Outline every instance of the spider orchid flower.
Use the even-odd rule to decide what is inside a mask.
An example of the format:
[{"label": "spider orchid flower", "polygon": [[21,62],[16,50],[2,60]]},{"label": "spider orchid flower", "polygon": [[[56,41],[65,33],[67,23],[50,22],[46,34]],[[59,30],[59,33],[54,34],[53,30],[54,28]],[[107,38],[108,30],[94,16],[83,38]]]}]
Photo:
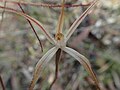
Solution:
[{"label": "spider orchid flower", "polygon": [[12,13],[14,13],[22,16],[30,21],[40,28],[40,29],[46,37],[54,46],[54,47],[47,51],[47,53],[43,55],[41,59],[40,59],[36,65],[32,81],[31,80],[31,84],[29,90],[33,90],[34,87],[41,73],[41,72],[56,53],[60,50],[65,52],[72,56],[74,58],[82,64],[82,65],[90,75],[91,76],[93,81],[94,81],[96,85],[98,90],[100,90],[99,83],[95,74],[91,67],[91,65],[88,59],[82,55],[78,52],[73,49],[66,46],[66,44],[68,40],[76,29],[87,15],[88,15],[90,11],[96,4],[99,0],[93,0],[93,1],[89,6],[83,13],[83,14],[79,16],[71,26],[65,35],[63,34],[62,29],[64,21],[64,11],[65,5],[64,7],[65,0],[62,0],[62,4],[61,7],[62,7],[60,16],[59,17],[57,28],[57,31],[54,39],[47,30],[45,30],[43,26],[39,21],[24,13],[11,8],[0,6],[0,8],[5,9],[5,11]]}]

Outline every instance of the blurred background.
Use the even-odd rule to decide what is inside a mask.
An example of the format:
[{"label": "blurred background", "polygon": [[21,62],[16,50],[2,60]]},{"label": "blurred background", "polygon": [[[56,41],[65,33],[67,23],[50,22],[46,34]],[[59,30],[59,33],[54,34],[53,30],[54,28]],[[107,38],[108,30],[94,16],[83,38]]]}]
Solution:
[{"label": "blurred background", "polygon": [[[94,70],[101,84],[103,90],[120,90],[120,0],[100,0],[100,1],[87,17],[84,20],[79,26],[67,43],[67,46],[74,48],[89,59]],[[6,90],[27,90],[29,86],[33,74],[34,68],[39,59],[53,46],[35,25],[33,25],[38,34],[43,46],[44,52],[42,53],[39,43],[29,24],[26,19],[18,15],[9,13],[4,11],[6,10],[0,9],[0,74],[2,78],[6,88]],[[52,89],[55,90],[96,90],[96,89],[91,78],[82,66],[73,58],[67,54],[63,52],[62,58],[59,64],[59,69],[58,78]],[[58,18],[60,14],[60,8],[54,8],[42,7],[26,5],[21,5],[27,14],[35,18],[41,22],[47,31],[49,31],[53,37],[55,35]],[[46,67],[38,81],[35,87],[35,90],[47,90],[54,77],[55,67],[55,59],[53,59]],[[66,32],[74,21],[80,16],[87,7],[87,6],[83,7],[73,7],[65,8],[65,15],[64,32]],[[25,0],[23,1],[36,3],[40,2],[52,4],[60,4],[62,0]],[[93,0],[66,0],[66,4],[72,5],[71,4],[87,3]],[[20,10],[19,6],[17,4],[7,3],[6,2],[6,7],[10,7],[15,9]],[[5,5],[3,2],[0,2],[1,6]],[[2,90],[1,87],[0,85],[0,90]],[[3,12],[5,12],[4,15],[3,16]]]}]

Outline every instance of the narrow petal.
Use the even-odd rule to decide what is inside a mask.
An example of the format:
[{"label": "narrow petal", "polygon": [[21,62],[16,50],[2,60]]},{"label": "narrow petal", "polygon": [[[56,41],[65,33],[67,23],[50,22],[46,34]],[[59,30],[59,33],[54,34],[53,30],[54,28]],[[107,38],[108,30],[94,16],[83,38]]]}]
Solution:
[{"label": "narrow petal", "polygon": [[18,12],[18,11],[14,9],[1,6],[0,7],[0,8],[5,9],[5,11],[12,13],[14,13],[22,16],[32,22],[36,24],[34,25],[37,25],[40,29],[42,32],[51,43],[55,44],[55,41],[49,33],[45,30],[43,26],[39,21],[24,13],[20,12]]},{"label": "narrow petal", "polygon": [[63,26],[64,22],[64,6],[65,0],[62,0],[62,6],[61,13],[59,17],[58,23],[57,30],[56,34],[61,33],[62,33]]},{"label": "narrow petal", "polygon": [[94,0],[94,2],[86,9],[82,15],[79,15],[81,16],[77,19],[75,21],[72,25],[68,31],[65,36],[66,38],[66,43],[67,41],[71,36],[76,29],[83,20],[89,13],[92,8],[96,5],[97,1],[100,1],[98,0]]},{"label": "narrow petal", "polygon": [[81,63],[86,70],[91,76],[96,85],[99,90],[100,90],[99,85],[99,83],[95,74],[91,67],[91,65],[88,59],[76,51],[71,48],[67,47],[63,50],[69,54]]},{"label": "narrow petal", "polygon": [[35,69],[32,81],[31,80],[30,89],[28,90],[33,90],[33,87],[34,89],[35,84],[37,81],[39,77],[41,72],[47,64],[52,58],[54,56],[58,49],[57,47],[54,47],[48,51],[38,62],[35,68]]}]

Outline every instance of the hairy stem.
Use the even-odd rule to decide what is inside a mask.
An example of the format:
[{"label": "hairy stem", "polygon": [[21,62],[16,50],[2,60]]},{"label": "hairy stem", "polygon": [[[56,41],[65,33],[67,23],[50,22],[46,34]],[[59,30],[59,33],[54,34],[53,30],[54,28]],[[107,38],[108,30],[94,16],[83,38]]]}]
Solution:
[{"label": "hairy stem", "polygon": [[51,90],[51,89],[53,85],[57,79],[58,77],[58,72],[59,68],[58,65],[59,67],[59,62],[61,58],[62,52],[61,48],[60,50],[59,48],[57,52],[56,51],[56,56],[55,65],[56,63],[55,71],[55,75],[54,79],[49,88],[49,90]]}]

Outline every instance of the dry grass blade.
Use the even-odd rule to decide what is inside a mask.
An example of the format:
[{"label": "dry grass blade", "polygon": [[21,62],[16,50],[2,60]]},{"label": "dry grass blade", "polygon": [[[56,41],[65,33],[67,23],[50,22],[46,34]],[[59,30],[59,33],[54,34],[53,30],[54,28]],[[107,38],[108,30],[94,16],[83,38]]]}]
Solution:
[{"label": "dry grass blade", "polygon": [[1,74],[0,76],[0,81],[2,89],[3,90],[5,90],[5,86],[2,79]]},{"label": "dry grass blade", "polygon": [[[8,0],[4,0],[7,1],[9,3],[19,4],[18,3],[25,5],[38,6],[42,7],[46,7],[53,8],[54,7],[55,8],[62,7],[62,5],[49,4],[45,3],[38,3],[26,2],[20,1],[22,2]],[[74,7],[87,6],[88,6],[93,2],[90,2],[86,4],[79,3],[81,4],[68,5],[67,4],[63,6],[67,7],[65,8]]]},{"label": "dry grass blade", "polygon": [[96,85],[98,90],[101,90],[99,86],[99,82],[94,72],[91,67],[91,65],[88,59],[82,55],[80,54],[76,51],[70,48],[67,47],[63,50],[72,56],[81,63],[86,70],[91,76]]},{"label": "dry grass blade", "polygon": [[[31,27],[37,38],[39,42],[41,49],[42,53],[43,51],[43,47],[41,41],[38,36],[37,33],[34,28],[31,22],[27,19],[27,20]],[[18,5],[21,9],[24,14],[25,12],[20,4],[18,2]]]},{"label": "dry grass blade", "polygon": [[30,21],[34,23],[39,27],[42,32],[50,42],[54,44],[55,42],[55,41],[48,32],[45,32],[47,31],[43,28],[43,24],[42,26],[41,23],[37,20],[26,14],[21,12],[18,12],[18,11],[14,9],[1,6],[0,7],[1,9],[5,9],[7,12],[14,13],[20,15],[24,17]]},{"label": "dry grass blade", "polygon": [[33,90],[34,87],[36,82],[37,82],[38,79],[42,70],[43,70],[46,65],[47,63],[48,65],[48,63],[52,58],[54,56],[58,49],[57,47],[54,47],[48,51],[38,62],[35,68],[35,69],[32,81],[31,82],[29,90]]},{"label": "dry grass blade", "polygon": [[57,79],[58,75],[58,71],[59,67],[58,66],[61,58],[62,52],[61,48],[60,50],[59,48],[58,51],[56,53],[56,58],[55,62],[56,66],[55,71],[55,76],[53,81],[50,86],[49,90],[51,90],[51,89],[53,85]]}]

